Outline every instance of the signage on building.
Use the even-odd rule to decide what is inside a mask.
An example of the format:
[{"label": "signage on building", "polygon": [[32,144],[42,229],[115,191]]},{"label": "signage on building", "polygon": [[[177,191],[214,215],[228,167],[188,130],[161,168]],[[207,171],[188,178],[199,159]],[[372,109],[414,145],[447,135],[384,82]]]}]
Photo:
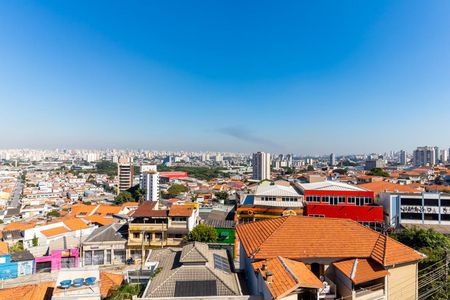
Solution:
[{"label": "signage on building", "polygon": [[400,209],[402,213],[417,213],[436,214],[450,214],[450,207],[440,207],[440,208],[436,206],[401,206]]}]

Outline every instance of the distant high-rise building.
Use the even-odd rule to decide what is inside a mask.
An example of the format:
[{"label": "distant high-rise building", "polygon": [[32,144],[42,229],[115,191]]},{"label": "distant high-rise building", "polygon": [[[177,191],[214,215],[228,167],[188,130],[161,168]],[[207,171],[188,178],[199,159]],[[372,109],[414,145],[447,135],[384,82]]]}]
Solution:
[{"label": "distant high-rise building", "polygon": [[442,151],[441,149],[441,153],[440,158],[442,163],[446,163],[448,160],[448,151],[445,149],[443,149]]},{"label": "distant high-rise building", "polygon": [[417,147],[417,148],[413,153],[413,162],[415,166],[429,165],[432,166],[436,164],[436,159],[437,161],[436,155],[435,148],[426,146],[424,147]]},{"label": "distant high-rise building", "polygon": [[336,164],[336,160],[335,155],[336,154],[332,153],[330,155],[330,162],[329,160],[330,166],[335,166]]},{"label": "distant high-rise building", "polygon": [[133,162],[131,158],[125,157],[120,157],[118,160],[118,170],[119,186],[118,192],[124,191],[128,189],[133,186],[134,169]]},{"label": "distant high-rise building", "polygon": [[399,163],[402,165],[406,165],[407,163],[407,152],[403,150],[400,151],[399,159]]},{"label": "distant high-rise building", "polygon": [[258,152],[253,154],[253,158],[252,162],[253,166],[253,179],[258,180],[262,180],[269,179],[269,181],[271,177],[270,170],[271,161],[270,163],[270,153]]},{"label": "distant high-rise building", "polygon": [[141,167],[140,182],[140,188],[145,191],[145,201],[159,201],[159,174],[157,171],[157,165],[145,165]]},{"label": "distant high-rise building", "polygon": [[436,163],[438,163],[440,159],[440,156],[439,147],[435,146],[434,149],[435,153],[435,157]]},{"label": "distant high-rise building", "polygon": [[365,169],[367,170],[371,170],[377,168],[384,168],[385,166],[385,161],[382,159],[367,159],[365,163]]}]

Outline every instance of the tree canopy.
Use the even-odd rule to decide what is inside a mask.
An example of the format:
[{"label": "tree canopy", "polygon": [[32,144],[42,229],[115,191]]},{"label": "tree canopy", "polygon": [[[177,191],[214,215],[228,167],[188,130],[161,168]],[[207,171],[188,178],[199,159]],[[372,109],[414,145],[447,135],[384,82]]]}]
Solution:
[{"label": "tree canopy", "polygon": [[179,195],[184,192],[187,192],[188,190],[189,189],[185,186],[180,184],[173,184],[167,191],[166,197],[171,198],[175,197]]},{"label": "tree canopy", "polygon": [[214,178],[221,177],[223,176],[222,170],[221,168],[207,167],[181,167],[183,166],[168,167],[163,165],[159,165],[158,167],[158,171],[160,172],[169,171],[183,171],[188,173],[189,177],[195,178],[201,180],[210,180]]},{"label": "tree canopy", "polygon": [[389,173],[384,170],[381,168],[375,168],[371,170],[367,172],[366,171],[366,175],[374,176],[389,177]]},{"label": "tree canopy", "polygon": [[214,227],[204,224],[199,224],[190,232],[186,239],[188,241],[195,241],[208,243],[209,242],[216,242],[217,240],[217,233]]},{"label": "tree canopy", "polygon": [[217,192],[216,194],[215,192],[215,197],[220,200],[228,200],[229,196],[227,192]]},{"label": "tree canopy", "polygon": [[109,161],[103,160],[105,161],[101,161],[96,164],[96,170],[98,174],[106,174],[109,176],[116,176],[118,171],[118,166],[116,163]]},{"label": "tree canopy", "polygon": [[121,204],[128,202],[135,202],[135,200],[132,195],[129,191],[121,191],[115,198],[115,203],[120,205]]}]

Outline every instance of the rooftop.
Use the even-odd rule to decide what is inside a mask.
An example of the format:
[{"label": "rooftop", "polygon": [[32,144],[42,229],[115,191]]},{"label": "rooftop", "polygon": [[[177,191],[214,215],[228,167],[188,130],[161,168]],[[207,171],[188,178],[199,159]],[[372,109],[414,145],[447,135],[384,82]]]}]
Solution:
[{"label": "rooftop", "polygon": [[257,188],[254,194],[256,196],[269,196],[290,197],[296,197],[300,196],[294,188],[290,186],[274,184],[272,185],[260,184]]},{"label": "rooftop", "polygon": [[387,276],[389,273],[383,266],[371,259],[351,259],[333,263],[333,265],[355,284],[359,284]]},{"label": "rooftop", "polygon": [[424,258],[422,254],[390,238],[376,232],[354,221],[348,219],[320,218],[297,216],[289,216],[268,220],[260,221],[239,225],[236,228],[238,235],[247,255],[256,259],[266,259],[280,256],[295,259],[318,257],[326,257],[338,259],[349,258],[371,258],[384,266],[418,261]]},{"label": "rooftop", "polygon": [[337,181],[321,181],[323,182],[305,183],[298,183],[299,187],[303,190],[312,190],[333,191],[368,191],[368,190],[359,186],[357,186]]}]

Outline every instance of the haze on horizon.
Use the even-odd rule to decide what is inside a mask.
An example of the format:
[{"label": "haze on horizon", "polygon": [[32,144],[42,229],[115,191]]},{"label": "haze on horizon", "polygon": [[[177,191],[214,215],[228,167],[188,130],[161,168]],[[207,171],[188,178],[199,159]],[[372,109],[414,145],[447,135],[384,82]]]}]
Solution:
[{"label": "haze on horizon", "polygon": [[2,113],[0,148],[130,148],[248,152],[259,151],[312,154],[335,153],[365,153],[414,148],[421,145],[450,146],[448,124],[450,104],[450,1],[437,1],[315,1],[287,1],[282,4],[269,1],[187,1],[129,1],[126,5],[118,1],[6,1],[0,2],[0,106]]}]

